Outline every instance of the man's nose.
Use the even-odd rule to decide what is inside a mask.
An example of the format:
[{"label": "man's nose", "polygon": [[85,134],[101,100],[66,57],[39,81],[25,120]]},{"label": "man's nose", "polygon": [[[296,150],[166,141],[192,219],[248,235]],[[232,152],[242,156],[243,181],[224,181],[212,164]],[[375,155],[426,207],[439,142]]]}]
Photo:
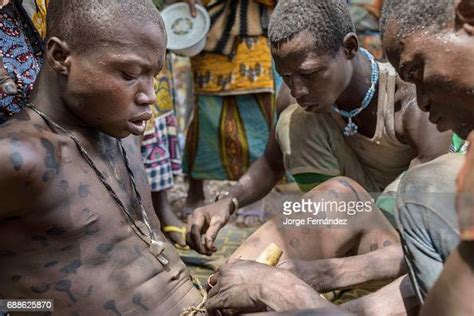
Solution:
[{"label": "man's nose", "polygon": [[305,84],[297,77],[296,77],[292,79],[291,86],[291,95],[297,100],[305,96],[309,93],[309,91]]},{"label": "man's nose", "polygon": [[417,90],[416,88],[417,96],[417,102],[420,109],[425,112],[429,112],[430,110],[430,101],[428,96],[424,90],[423,87],[421,87],[417,85]]},{"label": "man's nose", "polygon": [[137,103],[140,105],[148,105],[146,106],[153,105],[156,101],[156,93],[154,87],[154,79],[150,80],[147,80],[147,81],[143,83],[142,89],[140,91],[137,95]]}]

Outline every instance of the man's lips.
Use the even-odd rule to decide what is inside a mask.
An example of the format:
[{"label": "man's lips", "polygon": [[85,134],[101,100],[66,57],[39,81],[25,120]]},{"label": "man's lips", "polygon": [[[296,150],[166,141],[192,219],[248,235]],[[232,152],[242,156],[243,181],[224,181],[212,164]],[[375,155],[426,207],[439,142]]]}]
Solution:
[{"label": "man's lips", "polygon": [[137,116],[131,120],[129,121],[134,122],[147,121],[151,119],[153,115],[152,116],[152,112],[145,112]]},{"label": "man's lips", "polygon": [[150,120],[152,117],[152,113],[150,112],[145,112],[135,117],[135,118],[129,121],[129,128],[133,135],[140,135],[144,133],[146,126],[146,121]]}]

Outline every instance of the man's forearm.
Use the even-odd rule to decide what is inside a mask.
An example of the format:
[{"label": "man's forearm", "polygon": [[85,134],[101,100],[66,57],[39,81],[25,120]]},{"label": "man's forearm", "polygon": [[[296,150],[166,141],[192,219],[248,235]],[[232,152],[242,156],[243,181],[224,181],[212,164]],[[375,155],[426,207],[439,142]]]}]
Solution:
[{"label": "man's forearm", "polygon": [[365,254],[343,258],[318,260],[311,262],[313,269],[307,269],[310,274],[305,280],[313,287],[322,292],[328,292],[334,290],[348,288],[367,283],[394,279],[406,273],[402,248],[398,245],[394,245]]},{"label": "man's forearm", "polygon": [[301,280],[297,278],[287,271],[279,271],[272,279],[268,281],[262,289],[260,296],[260,301],[274,311],[281,311],[301,309],[327,308],[334,307],[334,305],[328,302],[320,296],[320,294]]},{"label": "man's forearm", "polygon": [[230,196],[237,198],[240,207],[243,207],[259,200],[268,194],[283,176],[284,172],[283,168],[280,170],[276,170],[276,168],[272,168],[268,162],[265,156],[263,156],[253,163],[244,175],[239,180],[237,184],[230,189]]},{"label": "man's forearm", "polygon": [[470,242],[462,242],[449,258],[440,277],[433,288],[430,292],[420,315],[474,315],[474,309],[474,242]]}]

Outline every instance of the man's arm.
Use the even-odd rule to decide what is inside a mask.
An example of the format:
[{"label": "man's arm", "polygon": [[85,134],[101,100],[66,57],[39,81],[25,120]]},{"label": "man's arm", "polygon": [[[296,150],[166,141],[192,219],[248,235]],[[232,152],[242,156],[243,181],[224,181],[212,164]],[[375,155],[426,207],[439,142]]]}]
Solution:
[{"label": "man's arm", "polygon": [[283,269],[288,270],[304,281],[317,291],[324,293],[331,291],[348,288],[374,282],[378,282],[395,279],[406,273],[403,258],[403,251],[399,245],[393,245],[388,247],[362,255],[340,258],[325,259],[313,261],[293,260],[289,260],[281,263],[278,267]]},{"label": "man's arm", "polygon": [[[214,242],[220,229],[226,224],[231,214],[235,211],[232,200],[236,199],[240,207],[248,205],[262,198],[270,192],[284,174],[283,156],[275,136],[275,129],[273,128],[270,134],[266,149],[263,156],[253,163],[247,171],[230,190],[228,195],[215,203],[195,210],[188,221],[188,230],[187,241],[190,247],[202,254],[210,255],[215,251]],[[202,243],[202,235],[205,235],[205,241]]]},{"label": "man's arm", "polygon": [[430,292],[420,315],[474,315],[474,243],[473,241],[461,242],[461,243],[455,251],[450,256],[441,275]]},{"label": "man's arm", "polygon": [[[0,139],[0,220],[8,217],[20,215],[20,212],[29,207],[32,200],[37,196],[39,191],[44,185],[41,180],[42,176],[40,173],[44,169],[40,164],[44,163],[40,159],[40,154],[36,149],[36,147],[29,142],[25,142],[14,137]],[[0,129],[6,129],[0,124]]]},{"label": "man's arm", "polygon": [[[437,130],[436,126],[429,121],[429,114],[421,111],[416,104],[410,104],[403,115],[403,132],[406,139],[407,143],[416,148],[418,153],[417,157],[412,160],[410,167],[430,161],[440,156],[449,152],[449,146],[451,141],[452,133],[448,132],[441,133]],[[414,99],[410,102],[416,102]]]}]

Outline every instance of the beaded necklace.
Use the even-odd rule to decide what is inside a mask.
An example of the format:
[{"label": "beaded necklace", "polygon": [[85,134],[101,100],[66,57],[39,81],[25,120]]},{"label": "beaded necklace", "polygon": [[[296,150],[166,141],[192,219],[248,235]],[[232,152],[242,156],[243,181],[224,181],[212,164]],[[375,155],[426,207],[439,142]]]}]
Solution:
[{"label": "beaded necklace", "polygon": [[376,61],[372,54],[365,49],[361,48],[361,52],[368,58],[371,63],[371,85],[364,98],[362,102],[360,107],[353,110],[349,111],[340,110],[336,105],[333,105],[332,109],[339,114],[349,120],[343,132],[345,136],[352,136],[358,133],[358,126],[351,120],[356,116],[368,107],[373,98],[375,94],[376,86],[379,79],[379,69]]}]

